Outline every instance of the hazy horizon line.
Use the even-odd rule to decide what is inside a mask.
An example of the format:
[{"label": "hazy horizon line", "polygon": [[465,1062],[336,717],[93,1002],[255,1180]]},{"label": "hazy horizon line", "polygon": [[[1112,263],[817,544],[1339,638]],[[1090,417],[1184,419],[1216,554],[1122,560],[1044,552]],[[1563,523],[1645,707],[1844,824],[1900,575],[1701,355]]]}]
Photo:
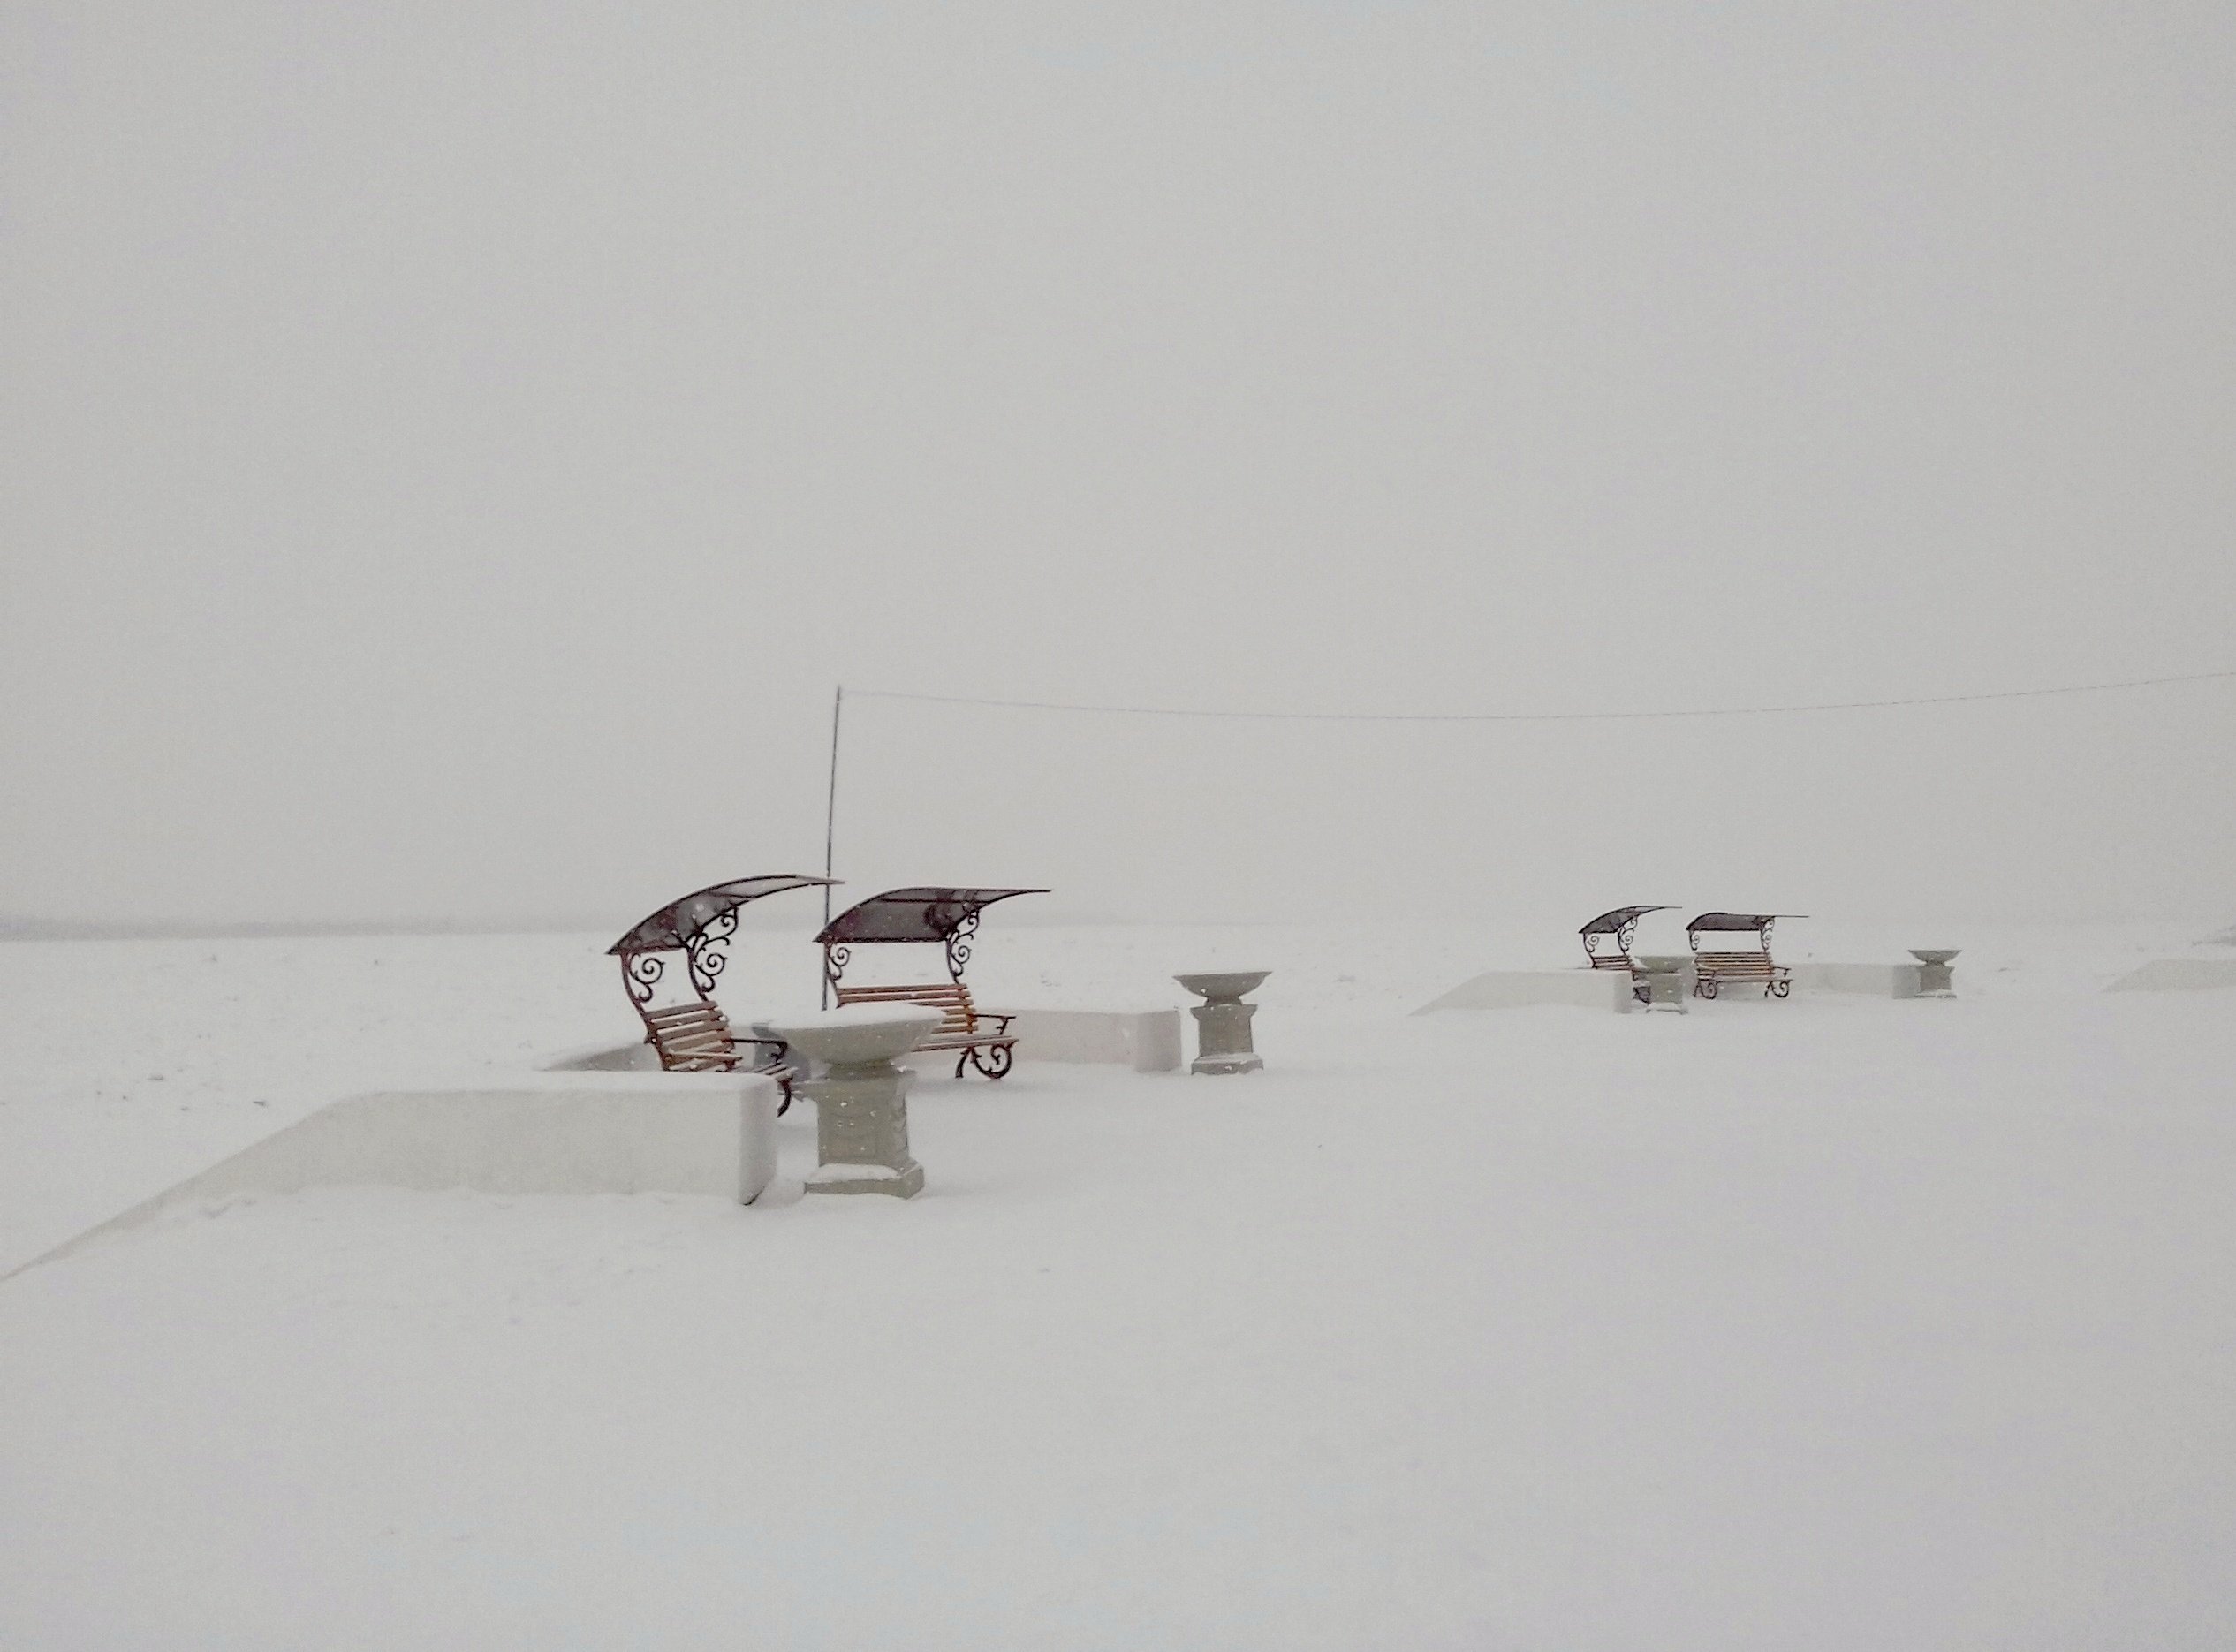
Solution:
[{"label": "hazy horizon line", "polygon": [[[599,934],[625,932],[628,921],[580,917],[479,921],[443,919],[386,920],[186,921],[58,919],[0,914],[0,943],[86,941],[270,939],[291,938]],[[1072,927],[1131,928],[1154,926],[1232,928],[1293,927],[1302,921],[1293,917],[1177,916],[1059,912],[1037,914],[1004,914],[1004,927],[1032,928]],[[1964,924],[2088,926],[2188,921],[2209,930],[2200,943],[2230,929],[2217,913],[1960,913],[1934,921]],[[1826,921],[1844,924],[1925,921],[1917,913],[1828,914]],[[820,928],[817,919],[782,920],[772,914],[741,928],[764,932]],[[1336,928],[1429,922],[1425,915],[1330,920]],[[1544,913],[1512,911],[1498,921],[1512,922],[1566,921]],[[1449,921],[1471,926],[1494,921],[1489,914],[1454,912]]]}]

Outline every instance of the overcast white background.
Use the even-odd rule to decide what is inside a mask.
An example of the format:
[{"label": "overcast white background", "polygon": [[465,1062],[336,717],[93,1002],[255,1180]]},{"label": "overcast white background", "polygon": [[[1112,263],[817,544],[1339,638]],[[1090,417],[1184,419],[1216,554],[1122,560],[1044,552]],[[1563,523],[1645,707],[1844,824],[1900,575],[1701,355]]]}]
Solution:
[{"label": "overcast white background", "polygon": [[[819,865],[831,686],[1139,704],[1383,712],[1589,710],[1888,698],[2229,669],[2236,596],[2236,11],[2225,5],[915,6],[12,4],[0,12],[0,915],[57,920],[621,922],[698,883]],[[1050,883],[1064,912],[1213,917],[1573,912],[1639,900],[1826,913],[2230,916],[2236,684],[2091,698],[1782,719],[1527,726],[1219,724],[850,702],[838,869],[856,883]]]}]

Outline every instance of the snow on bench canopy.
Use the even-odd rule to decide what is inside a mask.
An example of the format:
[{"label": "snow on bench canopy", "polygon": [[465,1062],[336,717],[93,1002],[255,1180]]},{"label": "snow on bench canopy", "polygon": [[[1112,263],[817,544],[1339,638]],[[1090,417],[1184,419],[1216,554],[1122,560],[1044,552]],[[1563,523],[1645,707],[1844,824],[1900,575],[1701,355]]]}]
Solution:
[{"label": "snow on bench canopy", "polygon": [[866,899],[836,917],[816,938],[820,943],[944,942],[959,930],[974,928],[983,908],[998,901],[1026,894],[1050,892],[1046,890],[910,887],[889,890]]},{"label": "snow on bench canopy", "polygon": [[[1640,917],[1652,912],[1676,909],[1667,906],[1631,906],[1607,911],[1591,920],[1578,931],[1594,967],[1611,966],[1626,962]],[[1606,951],[1602,951],[1603,937],[1613,936],[1613,946]]]},{"label": "snow on bench canopy", "polygon": [[1773,913],[1744,913],[1717,911],[1701,913],[1687,923],[1686,931],[1695,949],[1699,948],[1699,936],[1705,933],[1750,933],[1757,935],[1766,951],[1774,922],[1783,918],[1800,918],[1807,914]]},{"label": "snow on bench canopy", "polygon": [[836,983],[854,944],[937,943],[944,947],[950,977],[959,982],[983,909],[994,903],[1022,895],[1050,892],[1042,889],[953,888],[921,886],[891,890],[868,898],[834,918],[815,938],[825,950],[827,977]]},{"label": "snow on bench canopy", "polygon": [[678,951],[686,954],[692,984],[701,999],[709,998],[727,962],[727,945],[738,928],[739,909],[755,900],[798,889],[834,885],[841,880],[788,873],[737,879],[698,890],[666,905],[640,921],[609,948],[609,955],[619,957],[631,998],[641,1012],[649,1002],[666,966],[657,954]]},{"label": "snow on bench canopy", "polygon": [[1656,911],[1677,909],[1668,906],[1633,906],[1611,910],[1597,916],[1580,928],[1579,934],[1587,936],[1608,934],[1624,935],[1626,931],[1634,929],[1638,919],[1644,914]]},{"label": "snow on bench canopy", "polygon": [[724,921],[734,930],[734,914],[745,905],[771,895],[801,888],[835,885],[842,880],[800,875],[768,875],[720,883],[682,897],[641,920],[609,949],[609,955],[622,956],[635,953],[688,949],[694,940]]}]

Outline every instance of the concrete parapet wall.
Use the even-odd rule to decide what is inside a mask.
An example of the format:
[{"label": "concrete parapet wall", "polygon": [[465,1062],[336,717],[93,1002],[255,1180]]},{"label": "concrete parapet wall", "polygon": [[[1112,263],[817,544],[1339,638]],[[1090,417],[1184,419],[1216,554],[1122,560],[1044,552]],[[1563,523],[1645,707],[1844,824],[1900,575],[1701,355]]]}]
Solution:
[{"label": "concrete parapet wall", "polygon": [[[1119,1065],[1144,1072],[1175,1070],[1184,1063],[1184,1024],[1180,1009],[1168,1007],[1116,1011],[1061,1009],[982,1010],[982,1014],[1012,1013],[1018,1060]],[[589,1046],[562,1052],[540,1064],[540,1071],[555,1073],[659,1072],[656,1054],[641,1040],[628,1043]],[[935,1052],[902,1057],[905,1065],[936,1071],[943,1060],[951,1067],[953,1054]],[[804,1065],[796,1053],[793,1065]]]},{"label": "concrete parapet wall", "polygon": [[1625,1013],[1637,1007],[1631,978],[1626,971],[1572,969],[1536,971],[1496,971],[1476,975],[1414,1012],[1416,1014],[1459,1009],[1504,1009],[1550,1004],[1572,1004]]},{"label": "concrete parapet wall", "polygon": [[[1495,971],[1474,976],[1414,1012],[1419,1013],[1459,1009],[1505,1009],[1545,1004],[1570,1004],[1627,1012],[1639,1007],[1632,997],[1630,978],[1620,971],[1570,970]],[[1853,994],[1912,999],[1920,994],[1921,966],[1914,964],[1809,963],[1793,965],[1791,974],[1796,992]],[[1689,963],[1681,974],[1684,992],[1690,996],[1694,974]],[[1734,982],[1724,992],[1736,996],[1753,989]],[[2236,984],[2236,963],[2231,963],[2229,981],[2199,984]]]},{"label": "concrete parapet wall", "polygon": [[2197,958],[2190,959],[2162,959],[2149,961],[2109,984],[2107,990],[2194,990],[2236,987],[2236,959]]},{"label": "concrete parapet wall", "polygon": [[1853,994],[1895,998],[1914,998],[1920,995],[1922,966],[1917,963],[1880,964],[1811,962],[1793,965],[1790,971],[1796,991]]},{"label": "concrete parapet wall", "polygon": [[640,1038],[628,1042],[581,1047],[557,1053],[539,1063],[537,1071],[550,1072],[657,1072],[661,1071],[657,1052],[648,1041]]},{"label": "concrete parapet wall", "polygon": [[1177,1069],[1183,1060],[1183,1032],[1180,1012],[1174,1008],[1124,1011],[1027,1009],[991,1012],[1015,1015],[1010,1030],[1017,1038],[1016,1055],[1019,1059],[1071,1063],[1103,1063],[1130,1066],[1134,1072],[1161,1072]]},{"label": "concrete parapet wall", "polygon": [[36,1259],[58,1257],[99,1234],[138,1225],[170,1206],[258,1194],[284,1194],[323,1185],[368,1184],[429,1190],[464,1188],[498,1194],[628,1194],[655,1192],[708,1195],[749,1202],[765,1190],[777,1164],[776,1110],[780,1096],[775,1080],[749,1073],[549,1073],[516,1087],[367,1094],[335,1102]]}]

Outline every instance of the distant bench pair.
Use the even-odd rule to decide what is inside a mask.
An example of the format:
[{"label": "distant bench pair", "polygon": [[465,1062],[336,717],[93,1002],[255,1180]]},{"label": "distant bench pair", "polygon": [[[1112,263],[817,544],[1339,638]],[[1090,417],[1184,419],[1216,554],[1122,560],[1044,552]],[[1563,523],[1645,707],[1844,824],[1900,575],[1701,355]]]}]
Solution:
[{"label": "distant bench pair", "polygon": [[[982,910],[995,902],[1042,890],[911,887],[884,891],[846,910],[817,934],[825,984],[838,1004],[908,1004],[936,1009],[942,1019],[918,1049],[957,1052],[956,1077],[972,1066],[992,1080],[1004,1077],[1014,1063],[1013,1016],[980,1012],[962,976]],[[774,893],[830,885],[835,880],[799,875],[770,875],[710,886],[671,903],[642,920],[608,951],[618,959],[628,993],[664,1070],[686,1072],[752,1070],[778,1078],[788,1106],[798,1069],[783,1041],[768,1036],[739,1036],[713,997],[744,906]],[[944,983],[847,986],[841,981],[855,944],[913,943],[941,944],[951,980]],[[686,965],[692,997],[656,1004],[669,963],[679,954]]]},{"label": "distant bench pair", "polygon": [[[1760,985],[1767,997],[1785,999],[1791,991],[1791,971],[1773,962],[1770,951],[1770,933],[1777,917],[1795,915],[1711,912],[1699,914],[1686,928],[1695,970],[1694,992],[1702,998],[1713,999],[1725,982]],[[1644,1002],[1648,989],[1635,979],[1638,973],[1630,950],[1639,919],[1646,913],[1672,907],[1644,906],[1614,909],[1594,919],[1580,931],[1592,969],[1621,970],[1633,975],[1634,997]],[[1702,946],[1703,935],[1743,936],[1752,938],[1753,946]]]}]

